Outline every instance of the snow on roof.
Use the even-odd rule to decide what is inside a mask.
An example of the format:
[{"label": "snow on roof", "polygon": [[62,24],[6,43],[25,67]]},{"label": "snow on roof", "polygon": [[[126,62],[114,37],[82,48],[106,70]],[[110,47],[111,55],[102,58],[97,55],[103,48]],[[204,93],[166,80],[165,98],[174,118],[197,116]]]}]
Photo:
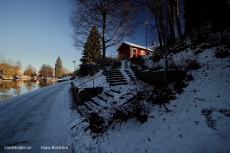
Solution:
[{"label": "snow on roof", "polygon": [[[121,46],[123,44],[125,44],[131,47],[134,47],[146,50],[146,47],[138,45],[124,41],[123,41],[119,47],[118,46],[117,52],[118,50]],[[155,51],[149,48],[147,48],[147,50],[152,52]]]}]

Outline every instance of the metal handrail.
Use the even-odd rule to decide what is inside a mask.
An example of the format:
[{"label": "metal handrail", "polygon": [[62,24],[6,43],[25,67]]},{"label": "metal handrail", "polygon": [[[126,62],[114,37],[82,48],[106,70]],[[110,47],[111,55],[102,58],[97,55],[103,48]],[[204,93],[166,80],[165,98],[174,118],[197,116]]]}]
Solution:
[{"label": "metal handrail", "polygon": [[103,82],[103,83],[97,86],[86,92],[82,93],[82,95],[90,92],[95,88],[99,87],[100,86],[105,83],[107,82]]},{"label": "metal handrail", "polygon": [[75,87],[79,87],[85,84],[86,83],[87,83],[97,78],[98,78],[98,77],[103,75],[103,72],[102,74],[95,77],[87,81],[86,81],[83,83]]}]

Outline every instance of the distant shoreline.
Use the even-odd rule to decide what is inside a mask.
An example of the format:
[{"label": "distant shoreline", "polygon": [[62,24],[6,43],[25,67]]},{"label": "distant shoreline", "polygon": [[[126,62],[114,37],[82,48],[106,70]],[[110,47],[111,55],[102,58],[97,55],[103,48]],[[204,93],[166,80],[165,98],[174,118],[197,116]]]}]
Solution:
[{"label": "distant shoreline", "polygon": [[0,79],[0,81],[5,81],[10,80],[8,81],[19,80],[50,80],[55,81],[59,79],[55,78],[47,78],[45,79],[40,77],[38,78],[33,78],[35,79],[27,78],[4,78]]}]

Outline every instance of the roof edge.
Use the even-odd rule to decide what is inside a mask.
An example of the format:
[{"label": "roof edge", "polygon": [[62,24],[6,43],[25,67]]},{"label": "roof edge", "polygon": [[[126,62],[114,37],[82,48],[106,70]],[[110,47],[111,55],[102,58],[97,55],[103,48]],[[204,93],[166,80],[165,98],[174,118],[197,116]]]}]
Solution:
[{"label": "roof edge", "polygon": [[[146,47],[138,45],[132,43],[126,42],[128,41],[123,41],[119,46],[117,49],[118,52],[119,48],[123,45],[121,44],[125,44],[131,47],[134,47],[146,50]],[[147,51],[150,51],[152,52],[155,51],[149,48],[147,48]]]}]

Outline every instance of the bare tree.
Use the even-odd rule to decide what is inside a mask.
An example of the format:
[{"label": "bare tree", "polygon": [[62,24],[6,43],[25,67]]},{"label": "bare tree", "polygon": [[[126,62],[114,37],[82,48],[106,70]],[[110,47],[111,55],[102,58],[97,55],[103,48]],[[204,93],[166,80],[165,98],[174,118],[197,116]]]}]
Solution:
[{"label": "bare tree", "polygon": [[32,80],[33,78],[34,80],[34,76],[36,75],[36,69],[30,64],[28,64],[28,65],[24,72],[24,75],[30,76]]},{"label": "bare tree", "polygon": [[8,60],[5,59],[5,55],[4,53],[0,53],[0,74],[8,76],[16,76],[21,69],[21,62],[19,60],[14,63],[12,59],[8,59]]},{"label": "bare tree", "polygon": [[[65,69],[64,67],[62,72],[64,76],[67,76],[72,72],[66,68]],[[78,69],[77,67],[76,69]]]},{"label": "bare tree", "polygon": [[5,53],[0,52],[0,64],[5,63]]},{"label": "bare tree", "polygon": [[[164,25],[165,17],[162,15],[166,13],[166,9],[162,10],[163,6],[166,6],[166,2],[162,0],[144,0],[146,1],[140,0],[132,0],[135,2],[139,3],[142,8],[143,8],[147,7],[151,12],[154,17],[155,22],[158,36],[159,41],[161,50],[163,53],[163,42],[165,42],[165,23]],[[181,46],[183,43],[181,31],[181,28],[179,16],[179,7],[178,0],[169,0],[167,5],[168,17],[168,24],[169,26],[167,27],[170,34],[170,42],[167,43],[173,46],[175,43],[175,29],[174,31],[175,23],[177,27],[178,37],[179,46]]]},{"label": "bare tree", "polygon": [[106,52],[106,48],[111,47],[109,46],[117,45],[120,41],[126,37],[131,35],[135,30],[139,24],[137,24],[133,21],[138,19],[137,16],[139,12],[138,9],[141,8],[137,6],[129,0],[76,0],[71,2],[74,8],[71,14],[70,19],[71,26],[74,28],[74,33],[72,36],[74,39],[76,47],[82,47],[92,27],[95,26],[98,28],[100,35],[101,42],[102,42],[103,58],[105,61]]},{"label": "bare tree", "polygon": [[134,0],[134,2],[139,4],[142,8],[143,9],[148,8],[151,12],[154,17],[154,19],[156,26],[159,42],[161,50],[161,52],[163,52],[163,48],[164,34],[164,29],[163,20],[161,0],[144,0],[146,1],[140,0]]},{"label": "bare tree", "polygon": [[4,56],[6,55],[4,53],[0,53],[0,74],[10,77],[8,76],[14,76],[16,74],[14,68],[13,60],[11,59],[6,60]]},{"label": "bare tree", "polygon": [[[144,0],[146,1],[140,0],[134,0],[134,2],[136,2],[142,6],[142,7],[147,6],[150,10],[154,16],[155,22],[157,29],[158,35],[161,51],[165,53],[164,75],[164,86],[167,87],[168,85],[168,57],[167,59],[168,53],[168,36],[169,22],[173,23],[173,14],[168,14],[171,13],[172,13],[174,9],[171,8],[169,4],[169,0],[164,0],[166,1],[160,0]],[[172,24],[170,28],[171,30],[171,34],[175,31],[173,30],[172,32]],[[163,47],[163,42],[164,44],[164,50]],[[171,17],[171,21],[170,19]],[[174,36],[175,38],[175,35]]]},{"label": "bare tree", "polygon": [[54,72],[54,71],[53,67],[49,65],[43,64],[41,67],[41,68],[39,72],[41,77],[44,77],[44,80],[48,78],[49,77],[53,77],[54,75],[53,76]]},{"label": "bare tree", "polygon": [[20,60],[16,61],[14,65],[15,75],[18,75],[20,70],[21,70],[21,66],[22,66],[21,62],[19,61]]}]

